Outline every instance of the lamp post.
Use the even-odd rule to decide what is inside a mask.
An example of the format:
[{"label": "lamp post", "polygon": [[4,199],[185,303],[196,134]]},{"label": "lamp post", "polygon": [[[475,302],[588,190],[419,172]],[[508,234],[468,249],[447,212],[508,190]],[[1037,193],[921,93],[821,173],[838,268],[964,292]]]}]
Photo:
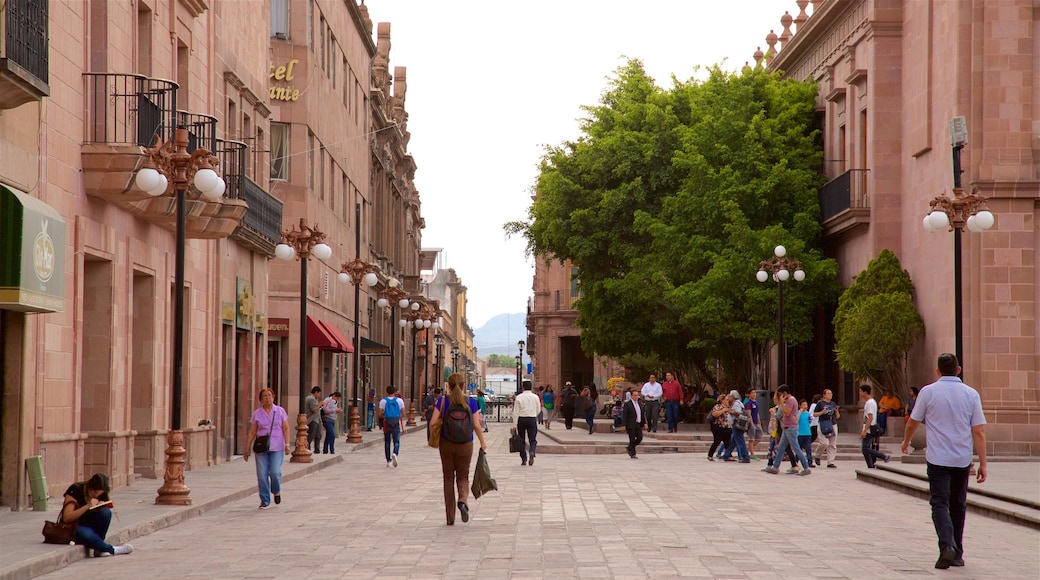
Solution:
[{"label": "lamp post", "polygon": [[517,344],[519,353],[516,358],[517,370],[517,375],[516,394],[520,394],[522,391],[522,360],[524,352],[525,343],[523,340],[519,340]]},{"label": "lamp post", "polygon": [[439,387],[443,383],[442,374],[442,364],[441,366],[442,348],[444,341],[443,336],[439,332],[434,335],[434,340],[436,348],[436,363],[435,370],[436,374],[435,378],[438,382]]},{"label": "lamp post", "polygon": [[363,282],[370,287],[378,283],[375,267],[360,259],[360,234],[361,204],[357,203],[355,209],[355,245],[356,251],[354,260],[342,264],[338,279],[342,282],[348,282],[354,285],[355,289],[354,314],[354,357],[350,415],[349,422],[349,431],[346,441],[350,443],[362,443],[362,438],[360,432],[360,417],[358,407],[358,401],[360,354],[360,328],[359,324],[360,312],[360,284]]},{"label": "lamp post", "polygon": [[459,351],[458,346],[453,344],[451,352],[452,364],[452,373],[458,372],[458,363]]},{"label": "lamp post", "polygon": [[415,426],[416,404],[417,400],[416,393],[416,355],[419,331],[429,329],[433,324],[429,317],[429,306],[421,297],[412,300],[409,309],[402,313],[403,318],[401,322],[402,329],[411,325],[413,331],[410,385],[410,401],[409,413],[406,426]]},{"label": "lamp post", "polygon": [[281,241],[275,248],[275,256],[282,261],[296,260],[300,262],[300,290],[299,355],[299,412],[297,421],[295,445],[290,462],[295,463],[312,463],[312,453],[309,448],[307,439],[308,429],[306,410],[304,406],[306,395],[308,349],[307,344],[307,267],[311,255],[319,260],[328,260],[332,254],[331,248],[324,241],[326,235],[315,226],[307,225],[305,219],[301,217],[298,230],[294,227],[281,233]]},{"label": "lamp post", "polygon": [[[381,293],[382,297],[377,301],[377,305],[382,308],[390,307],[391,319],[394,319],[395,308],[400,308],[403,316],[406,310],[411,306],[411,302],[407,297],[407,293],[400,288],[400,283],[395,277],[390,277],[387,282],[387,288]],[[396,336],[396,329],[391,324],[390,357],[390,377],[389,384],[395,385],[397,341]],[[397,324],[403,329],[407,325],[407,321],[402,318]]]},{"label": "lamp post", "polygon": [[171,180],[176,198],[176,229],[175,276],[173,327],[171,429],[167,436],[166,460],[163,486],[159,489],[155,503],[163,505],[191,505],[190,488],[184,485],[184,435],[181,429],[184,327],[184,298],[186,235],[186,196],[191,182],[202,196],[211,201],[220,200],[227,185],[213,170],[219,160],[203,147],[188,153],[189,133],[185,127],[177,127],[173,143],[158,141],[154,147],[145,149],[146,162],[135,178],[135,185],[154,197],[164,195]]},{"label": "lamp post", "polygon": [[759,282],[767,282],[770,277],[777,283],[778,299],[778,364],[777,387],[785,383],[786,369],[786,346],[784,340],[783,284],[792,277],[791,270],[793,270],[793,279],[798,282],[805,280],[805,273],[801,268],[801,262],[788,258],[786,248],[779,244],[774,250],[774,258],[760,262],[760,268],[756,276]]},{"label": "lamp post", "polygon": [[946,229],[952,230],[954,234],[954,295],[955,317],[955,354],[962,367],[964,366],[963,349],[962,280],[962,230],[966,228],[973,232],[980,233],[993,227],[995,218],[986,205],[986,197],[976,193],[964,194],[962,187],[961,151],[968,142],[968,138],[965,118],[961,116],[951,120],[950,126],[952,153],[954,195],[952,199],[943,194],[932,199],[929,204],[931,210],[923,220],[923,228],[930,233]]}]

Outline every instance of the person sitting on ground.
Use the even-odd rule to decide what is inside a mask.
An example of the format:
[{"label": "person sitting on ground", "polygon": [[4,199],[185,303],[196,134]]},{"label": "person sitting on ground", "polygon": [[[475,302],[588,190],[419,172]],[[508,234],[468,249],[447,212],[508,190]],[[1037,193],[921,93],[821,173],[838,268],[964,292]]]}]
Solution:
[{"label": "person sitting on ground", "polygon": [[112,518],[109,477],[101,473],[95,473],[91,478],[84,482],[73,483],[65,492],[60,518],[63,523],[77,523],[75,542],[93,550],[93,555],[97,557],[102,556],[131,554],[133,546],[129,544],[113,546],[105,541]]}]

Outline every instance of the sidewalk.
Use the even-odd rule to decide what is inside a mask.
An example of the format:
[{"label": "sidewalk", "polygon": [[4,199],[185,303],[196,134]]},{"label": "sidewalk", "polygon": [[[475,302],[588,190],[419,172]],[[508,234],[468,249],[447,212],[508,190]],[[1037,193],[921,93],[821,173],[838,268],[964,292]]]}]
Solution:
[{"label": "sidewalk", "polygon": [[[163,480],[139,478],[133,485],[116,489],[112,494],[115,506],[113,520],[107,539],[110,543],[120,544],[182,522],[237,500],[258,494],[254,464],[236,456],[232,461],[212,467],[185,472],[185,484],[190,488],[191,506],[155,505],[156,492],[163,484]],[[0,511],[0,580],[33,578],[59,569],[86,556],[83,546],[65,546],[42,543],[41,531],[44,520],[56,520],[62,497],[52,498],[47,512],[23,511]],[[308,464],[290,463],[287,458],[283,466],[283,484],[343,462],[345,454],[384,444],[381,431],[362,431],[363,443],[354,445],[346,443],[344,435],[337,438],[337,454],[313,455],[314,462]],[[403,428],[403,434],[426,430],[425,423],[419,421],[416,426]]]}]

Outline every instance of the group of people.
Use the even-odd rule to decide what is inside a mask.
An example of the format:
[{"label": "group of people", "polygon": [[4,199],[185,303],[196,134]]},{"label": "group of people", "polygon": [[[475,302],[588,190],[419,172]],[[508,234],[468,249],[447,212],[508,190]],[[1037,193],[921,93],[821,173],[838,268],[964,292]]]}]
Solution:
[{"label": "group of people", "polygon": [[[304,407],[308,423],[308,447],[313,446],[313,453],[335,453],[336,426],[340,411],[340,393],[334,391],[322,400],[322,387],[314,386],[311,390],[311,394],[306,397]],[[322,433],[324,433],[324,440],[321,451],[319,451],[319,443],[322,439]]]}]

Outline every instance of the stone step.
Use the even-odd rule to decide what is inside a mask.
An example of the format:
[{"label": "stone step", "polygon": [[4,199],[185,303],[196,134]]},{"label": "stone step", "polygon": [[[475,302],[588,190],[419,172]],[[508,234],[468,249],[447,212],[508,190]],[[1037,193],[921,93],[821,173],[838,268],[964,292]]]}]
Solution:
[{"label": "stone step", "polygon": [[[1040,504],[1026,499],[1009,496],[970,486],[967,501],[967,509],[973,513],[1035,529],[1040,530]],[[927,500],[930,498],[929,485],[926,476],[900,468],[898,464],[878,464],[877,469],[857,469],[856,474],[858,480],[884,487]]]}]

